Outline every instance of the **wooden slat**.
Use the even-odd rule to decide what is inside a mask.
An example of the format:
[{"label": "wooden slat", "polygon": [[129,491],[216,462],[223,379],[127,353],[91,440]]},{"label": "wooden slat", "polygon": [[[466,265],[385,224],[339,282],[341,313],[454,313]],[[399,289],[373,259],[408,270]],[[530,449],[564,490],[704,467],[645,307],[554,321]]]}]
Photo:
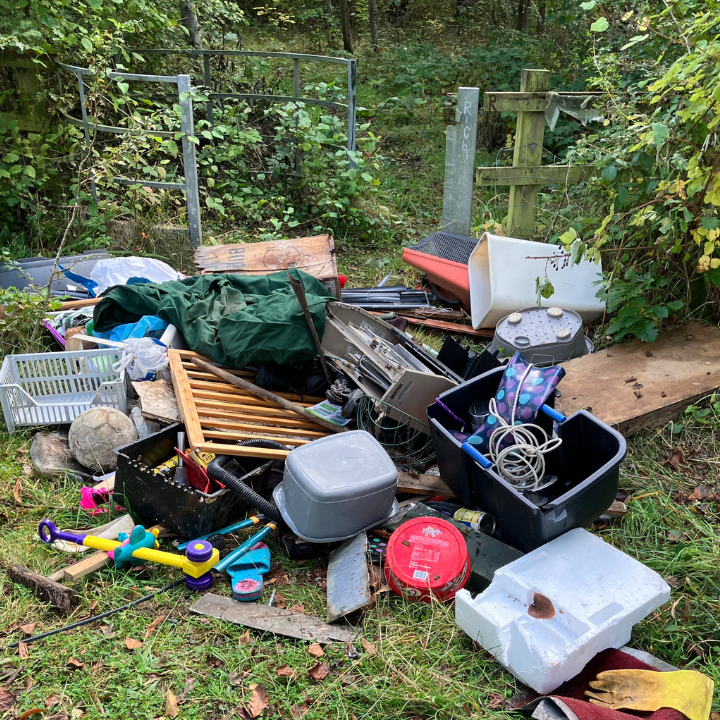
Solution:
[{"label": "wooden slat", "polygon": [[[276,418],[286,420],[294,419],[305,423],[297,414],[282,408],[271,408],[260,405],[252,405],[241,403],[234,403],[227,401],[219,401],[207,399],[201,395],[199,396],[194,394],[196,408],[198,411],[205,410],[209,412],[213,412],[217,409],[221,409],[233,414],[236,417],[240,414],[244,416],[247,413],[269,418]],[[311,427],[315,427],[314,423]]]},{"label": "wooden slat", "polygon": [[396,314],[407,319],[410,324],[437,329],[454,334],[461,334],[478,337],[492,339],[494,336],[494,330],[490,329],[475,329],[468,325],[438,320],[407,316],[398,311]]},{"label": "wooden slat", "polygon": [[[221,391],[227,395],[241,396],[245,398],[251,398],[262,404],[264,401],[242,389],[218,381],[214,382],[198,380],[188,379],[189,386],[194,389],[205,389],[217,392]],[[309,398],[301,399],[298,395],[286,393],[274,393],[279,396],[292,401],[305,407],[308,407],[321,402],[321,398]]]},{"label": "wooden slat", "polygon": [[298,437],[284,437],[275,435],[269,427],[266,432],[249,433],[247,432],[240,432],[204,430],[205,439],[210,438],[224,440],[268,439],[274,440],[283,444],[294,445],[294,446],[307,444],[316,438],[309,439],[305,439]]},{"label": "wooden slat", "polygon": [[287,456],[289,451],[283,451],[274,449],[262,448],[240,447],[234,444],[230,445],[219,443],[208,442],[201,445],[196,448],[198,451],[216,454],[231,455],[241,457],[249,457],[265,459],[284,460]]},{"label": "wooden slat", "polygon": [[[202,403],[196,403],[197,411],[202,423],[207,424],[211,419],[230,420],[241,420],[267,424],[269,417],[274,417],[276,416],[256,415],[243,413],[239,416],[237,412],[218,410],[204,407]],[[303,428],[314,431],[317,426],[309,421],[305,421],[296,415],[295,418],[291,418],[283,419],[283,425],[287,427],[296,428]]]},{"label": "wooden slat", "polygon": [[[260,424],[255,424],[239,422],[230,422],[226,420],[221,420],[199,415],[201,426],[221,430],[226,429],[230,430],[260,432],[272,432],[273,434],[299,436],[307,437],[311,439],[321,437],[323,437],[326,433],[322,431],[318,431],[301,428],[297,429],[282,427],[276,425]],[[207,436],[207,432],[203,433]]]},{"label": "wooden slat", "polygon": [[510,112],[545,112],[546,106],[546,98],[547,92],[485,92],[484,97],[483,109],[487,111]]},{"label": "wooden slat", "polygon": [[174,351],[170,350],[168,354],[172,380],[178,405],[179,414],[185,427],[188,445],[193,449],[204,442],[202,431],[197,415],[194,410],[194,403],[190,386],[181,363],[179,354]]},{"label": "wooden slat", "polygon": [[398,492],[426,495],[439,495],[446,498],[451,497],[455,497],[455,493],[446,485],[439,476],[421,474],[414,476],[405,472],[398,472],[398,484],[397,488]]},{"label": "wooden slat", "polygon": [[549,166],[523,167],[525,166],[512,167],[500,166],[476,168],[476,184],[481,186],[532,185],[576,184],[584,180],[593,166],[567,165],[553,165]]}]

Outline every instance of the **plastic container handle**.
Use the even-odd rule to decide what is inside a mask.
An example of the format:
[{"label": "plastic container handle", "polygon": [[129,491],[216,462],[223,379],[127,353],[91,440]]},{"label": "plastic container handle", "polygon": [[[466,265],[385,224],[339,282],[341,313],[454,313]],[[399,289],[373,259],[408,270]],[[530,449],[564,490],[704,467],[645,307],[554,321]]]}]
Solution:
[{"label": "plastic container handle", "polygon": [[468,442],[464,442],[461,447],[463,451],[484,468],[489,468],[492,466],[492,462],[482,454]]},{"label": "plastic container handle", "polygon": [[567,418],[566,416],[545,404],[543,404],[540,409],[545,414],[553,420],[559,423],[564,422]]},{"label": "plastic container handle", "polygon": [[82,545],[86,536],[85,534],[77,534],[58,530],[52,521],[45,519],[39,523],[38,533],[42,541],[47,544],[51,544],[57,540],[62,540],[76,543]]}]

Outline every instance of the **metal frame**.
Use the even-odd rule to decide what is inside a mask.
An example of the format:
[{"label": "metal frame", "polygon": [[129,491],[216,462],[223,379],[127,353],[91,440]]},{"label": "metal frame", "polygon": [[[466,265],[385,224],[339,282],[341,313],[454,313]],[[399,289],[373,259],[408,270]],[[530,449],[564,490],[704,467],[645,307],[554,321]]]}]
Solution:
[{"label": "metal frame", "polygon": [[[135,49],[131,48],[127,50],[142,55],[178,55],[203,57],[203,77],[205,86],[211,89],[212,77],[212,70],[209,59],[214,56],[247,57],[255,57],[293,60],[293,96],[232,93],[208,93],[207,119],[213,127],[213,99],[244,99],[255,100],[268,99],[283,102],[302,102],[306,104],[323,106],[347,111],[347,150],[353,152],[356,148],[356,127],[357,61],[353,59],[292,53],[249,51],[182,49]],[[347,104],[338,103],[300,96],[300,61],[343,65],[347,65]]]},{"label": "metal frame", "polygon": [[[198,184],[195,146],[188,138],[194,135],[194,126],[191,90],[191,79],[189,75],[168,76],[113,72],[108,74],[109,78],[135,81],[177,84],[178,92],[178,100],[183,109],[181,121],[183,159],[185,183],[178,183],[138,180],[116,176],[112,179],[116,184],[127,185],[139,184],[147,187],[184,190],[186,197],[190,240],[194,249],[202,244],[202,231],[200,219],[199,189]],[[81,122],[63,112],[65,119],[76,125],[82,125],[84,129],[86,144],[90,145],[90,131],[85,98],[83,76],[94,76],[93,72],[88,69],[56,62],[59,67],[76,75],[78,85],[82,118]],[[96,131],[126,134],[130,129],[109,126],[95,125]],[[95,179],[91,176],[92,197],[97,201],[97,193]],[[174,133],[156,133],[172,138]]]},{"label": "metal frame", "polygon": [[[206,50],[130,49],[135,53],[147,55],[169,55],[202,56],[204,84],[210,89],[212,80],[212,70],[209,59],[213,56],[240,56],[285,59],[293,59],[293,96],[268,95],[239,93],[208,93],[207,116],[210,125],[214,127],[213,99],[273,100],[279,102],[299,102],[347,111],[347,152],[354,152],[356,148],[356,122],[357,60],[326,56],[252,51]],[[186,195],[190,238],[193,248],[197,248],[202,242],[199,193],[195,145],[187,139],[194,134],[193,108],[191,94],[191,76],[186,74],[171,76],[115,72],[110,72],[107,77],[134,81],[176,84],[178,88],[179,104],[184,108],[181,120],[183,158],[185,183],[174,183],[131,179],[118,176],[112,178],[114,182],[121,185],[131,185],[140,184],[145,187],[183,190]],[[300,60],[310,62],[347,65],[348,103],[344,104],[300,96]],[[55,61],[58,66],[77,77],[82,121],[61,110],[61,116],[70,124],[84,129],[86,144],[90,145],[90,127],[85,99],[83,76],[94,76],[93,72],[88,69]],[[130,132],[129,128],[97,124],[93,125],[95,131],[121,135]],[[166,131],[153,131],[153,135],[166,139],[174,137],[175,133]],[[91,175],[92,195],[97,202],[96,179]],[[296,157],[296,173],[299,173],[299,157]]]}]

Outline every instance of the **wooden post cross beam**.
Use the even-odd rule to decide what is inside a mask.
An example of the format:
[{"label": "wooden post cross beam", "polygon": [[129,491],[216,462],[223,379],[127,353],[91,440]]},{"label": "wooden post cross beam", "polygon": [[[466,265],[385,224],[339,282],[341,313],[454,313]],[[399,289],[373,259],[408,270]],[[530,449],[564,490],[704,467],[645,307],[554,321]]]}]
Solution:
[{"label": "wooden post cross beam", "polygon": [[510,237],[529,238],[534,234],[535,211],[539,186],[553,184],[574,184],[582,181],[591,166],[574,166],[564,165],[542,166],[542,161],[546,100],[550,85],[550,71],[525,69],[522,73],[520,93],[485,93],[484,110],[490,110],[518,112],[516,135],[512,167],[476,167],[476,184],[483,186],[503,185],[511,186],[506,231]]}]

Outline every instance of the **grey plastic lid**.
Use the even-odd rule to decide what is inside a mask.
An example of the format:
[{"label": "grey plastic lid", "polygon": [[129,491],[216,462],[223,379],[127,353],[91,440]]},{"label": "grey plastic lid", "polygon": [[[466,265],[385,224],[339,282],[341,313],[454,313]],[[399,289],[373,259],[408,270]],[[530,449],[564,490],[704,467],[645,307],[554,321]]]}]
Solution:
[{"label": "grey plastic lid", "polygon": [[355,536],[359,533],[384,524],[398,512],[399,508],[397,500],[393,499],[391,511],[385,518],[374,521],[362,528],[358,529],[347,535],[328,537],[311,537],[300,532],[288,514],[284,494],[283,481],[273,490],[273,499],[281,514],[285,522],[293,533],[300,539],[312,543],[330,543],[343,541]]},{"label": "grey plastic lid", "polygon": [[287,456],[285,469],[286,477],[290,474],[298,486],[302,487],[309,497],[320,503],[335,503],[360,498],[395,487],[397,482],[397,470],[390,457],[376,439],[366,431],[356,430],[328,436],[296,448]]}]

